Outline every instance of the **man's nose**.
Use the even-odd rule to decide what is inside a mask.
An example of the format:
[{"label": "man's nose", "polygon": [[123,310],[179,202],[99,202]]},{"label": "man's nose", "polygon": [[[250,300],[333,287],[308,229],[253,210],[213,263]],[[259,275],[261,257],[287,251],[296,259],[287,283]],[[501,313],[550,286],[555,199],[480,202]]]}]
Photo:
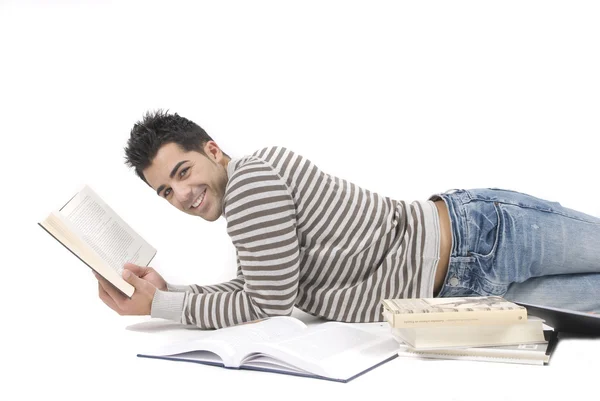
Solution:
[{"label": "man's nose", "polygon": [[177,201],[183,206],[186,206],[191,200],[191,196],[192,196],[190,188],[182,183],[179,183],[174,185],[173,184],[172,188],[174,192],[174,196]]}]

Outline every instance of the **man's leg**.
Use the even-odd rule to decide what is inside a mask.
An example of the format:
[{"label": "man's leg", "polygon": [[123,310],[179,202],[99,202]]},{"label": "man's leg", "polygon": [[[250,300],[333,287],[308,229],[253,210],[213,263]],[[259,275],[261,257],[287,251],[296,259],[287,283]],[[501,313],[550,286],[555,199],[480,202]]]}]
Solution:
[{"label": "man's leg", "polygon": [[479,189],[459,192],[447,196],[453,223],[453,252],[451,257],[447,282],[441,292],[441,296],[482,295],[498,295],[515,298],[519,297],[523,302],[581,310],[597,310],[600,288],[600,219],[566,208],[559,204],[516,192],[492,189]]},{"label": "man's leg", "polygon": [[593,312],[600,313],[600,273],[586,274],[559,275],[539,277],[535,277],[521,283],[513,283],[509,288],[504,297],[509,300],[518,302],[522,302],[585,312]]},{"label": "man's leg", "polygon": [[562,206],[558,203],[548,201],[522,194],[498,191],[496,202],[499,215],[499,242],[495,257],[496,271],[503,269],[516,279],[508,281],[522,282],[531,278],[559,274],[600,273],[600,219]]}]

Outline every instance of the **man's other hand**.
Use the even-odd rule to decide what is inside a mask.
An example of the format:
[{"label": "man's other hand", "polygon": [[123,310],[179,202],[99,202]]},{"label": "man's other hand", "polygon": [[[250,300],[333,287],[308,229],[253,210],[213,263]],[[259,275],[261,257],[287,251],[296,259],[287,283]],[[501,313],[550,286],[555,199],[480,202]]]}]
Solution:
[{"label": "man's other hand", "polygon": [[100,299],[109,307],[120,315],[150,315],[152,301],[157,288],[149,281],[139,277],[128,269],[123,269],[123,278],[135,288],[134,294],[129,298],[123,294],[113,286],[105,279],[96,273],[94,273],[99,283],[98,287]]},{"label": "man's other hand", "polygon": [[150,283],[155,287],[160,290],[167,291],[167,284],[160,274],[156,272],[153,268],[141,266],[130,263],[126,263],[123,268],[130,271],[138,277]]}]

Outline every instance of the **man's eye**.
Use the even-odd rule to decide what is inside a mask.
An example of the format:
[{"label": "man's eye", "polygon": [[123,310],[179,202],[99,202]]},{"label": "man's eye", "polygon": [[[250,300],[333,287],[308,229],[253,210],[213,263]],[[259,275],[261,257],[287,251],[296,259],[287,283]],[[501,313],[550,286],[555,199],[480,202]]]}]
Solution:
[{"label": "man's eye", "polygon": [[171,188],[166,189],[163,193],[163,195],[166,199],[168,197],[171,192]]},{"label": "man's eye", "polygon": [[180,178],[184,177],[189,169],[189,167],[185,167],[187,168],[182,169],[179,174],[179,176]]}]

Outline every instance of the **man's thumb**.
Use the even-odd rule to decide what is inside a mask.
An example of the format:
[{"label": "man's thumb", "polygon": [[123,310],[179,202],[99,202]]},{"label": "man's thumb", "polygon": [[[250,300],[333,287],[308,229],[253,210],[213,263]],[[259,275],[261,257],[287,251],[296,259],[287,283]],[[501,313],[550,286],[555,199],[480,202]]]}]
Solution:
[{"label": "man's thumb", "polygon": [[131,271],[127,269],[124,269],[122,275],[123,279],[137,288],[139,284],[143,282],[143,280],[139,278],[136,274]]},{"label": "man's thumb", "polygon": [[141,266],[130,263],[125,263],[124,268],[124,272],[128,270],[134,273],[137,277],[143,276],[145,272],[145,268]]}]

